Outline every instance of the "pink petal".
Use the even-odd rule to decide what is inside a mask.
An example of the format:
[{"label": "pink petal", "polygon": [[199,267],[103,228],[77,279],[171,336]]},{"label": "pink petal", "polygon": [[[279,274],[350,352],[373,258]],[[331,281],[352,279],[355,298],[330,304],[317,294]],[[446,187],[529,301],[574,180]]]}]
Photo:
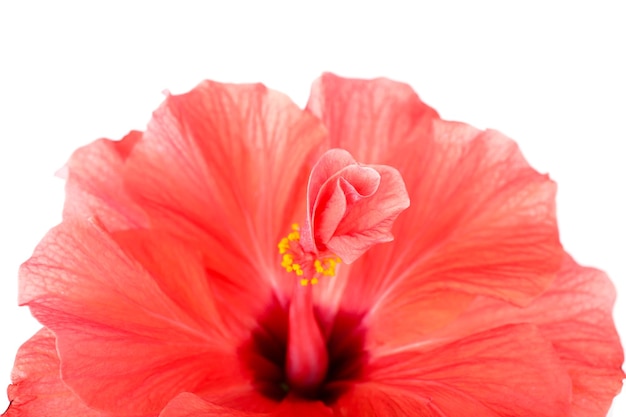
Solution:
[{"label": "pink petal", "polygon": [[165,408],[158,417],[209,417],[216,416],[251,417],[290,417],[294,416],[311,417],[333,417],[332,410],[320,402],[312,401],[300,400],[290,397],[275,406],[275,409],[268,413],[261,413],[242,411],[240,409],[220,406],[208,401],[203,400],[201,397],[187,393],[183,393],[172,400]]},{"label": "pink petal", "polygon": [[619,338],[612,319],[612,308],[615,298],[615,289],[604,273],[595,269],[578,266],[568,255],[564,260],[558,276],[549,289],[525,308],[519,308],[500,301],[484,297],[478,298],[464,314],[450,326],[432,337],[445,339],[449,334],[457,337],[510,323],[533,323],[538,326],[542,336],[551,342],[573,382],[572,417],[605,416],[615,395],[620,391],[624,374],[621,368],[624,358]]},{"label": "pink petal", "polygon": [[179,240],[162,231],[154,230],[131,230],[111,234],[112,238],[124,253],[141,264],[161,290],[191,320],[199,320],[199,325],[221,323],[226,330],[222,333],[229,333],[242,326],[246,327],[256,314],[265,309],[272,295],[269,288],[251,285],[247,282],[238,282],[213,273],[210,265],[204,264],[201,249],[193,243]]},{"label": "pink petal", "polygon": [[350,268],[340,273],[350,275],[342,287],[351,289],[341,301],[342,308],[352,311],[370,311],[370,316],[387,317],[399,310],[395,305],[411,305],[420,286],[427,292],[440,290],[492,295],[521,304],[527,303],[549,285],[559,267],[562,255],[555,218],[554,185],[546,176],[539,174],[527,164],[514,142],[494,131],[482,132],[463,124],[441,121],[433,110],[423,104],[409,86],[382,79],[368,81],[344,79],[327,74],[314,85],[308,108],[323,120],[329,131],[331,145],[345,148],[360,161],[389,165],[397,168],[405,181],[412,206],[399,217],[391,231],[395,237],[395,242],[374,247]]},{"label": "pink petal", "polygon": [[221,416],[228,417],[250,417],[267,415],[265,414],[241,411],[236,409],[221,406],[205,401],[196,395],[189,393],[181,393],[169,402],[159,415],[159,417],[217,417]]},{"label": "pink petal", "polygon": [[[431,350],[418,347],[383,357],[372,359],[365,378],[383,386],[399,389],[413,396],[416,401],[427,402],[426,409],[437,412],[430,415],[453,416],[479,416],[490,417],[513,416],[528,416],[539,417],[570,416],[571,381],[550,343],[543,338],[538,330],[530,325],[514,325],[501,327],[467,337]],[[397,415],[403,415],[398,409]]]},{"label": "pink petal", "polygon": [[283,276],[275,246],[290,229],[291,223],[299,221],[305,213],[306,181],[313,164],[321,153],[321,146],[325,140],[325,132],[318,120],[300,109],[285,96],[260,85],[228,85],[206,81],[187,94],[169,97],[156,113],[143,138],[135,147],[127,163],[126,179],[135,196],[145,205],[153,222],[175,234],[197,240],[204,249],[207,262],[217,274],[255,286],[280,287],[279,277]]},{"label": "pink petal", "polygon": [[419,287],[409,288],[402,292],[396,291],[389,295],[389,309],[381,310],[382,314],[370,315],[365,321],[368,331],[366,343],[369,351],[376,354],[416,343],[423,343],[428,340],[431,333],[444,327],[457,318],[470,304],[475,296],[456,291],[442,291],[435,288]]},{"label": "pink petal", "polygon": [[355,416],[399,416],[440,417],[450,417],[439,412],[432,404],[430,399],[418,396],[407,390],[372,382],[354,384],[350,387],[346,393],[342,395],[333,407],[335,411],[335,415],[348,417]]},{"label": "pink petal", "polygon": [[282,401],[272,413],[270,413],[268,417],[291,417],[295,416],[320,417],[333,417],[333,411],[320,401],[305,400],[291,397],[287,397],[284,401]]},{"label": "pink petal", "polygon": [[[34,316],[56,334],[64,382],[90,406],[116,414],[155,414],[172,398],[180,393],[214,385],[226,388],[246,383],[246,379],[240,372],[239,361],[233,348],[246,333],[240,322],[229,321],[229,314],[224,314],[224,320],[211,291],[206,288],[207,277],[201,259],[183,245],[179,250],[172,241],[152,239],[155,258],[168,264],[166,268],[146,267],[123,251],[110,235],[92,224],[67,219],[64,223],[50,231],[20,272],[20,303],[28,305]],[[176,293],[172,284],[173,276],[178,279],[181,290]],[[192,290],[198,290],[195,302],[188,304]],[[152,276],[166,271],[171,277]]]},{"label": "pink petal", "polygon": [[[443,292],[492,295],[518,304],[527,303],[546,288],[555,277],[563,254],[556,225],[554,200],[555,186],[548,178],[537,173],[526,164],[514,143],[494,131],[481,132],[467,126],[450,123],[438,122],[439,140],[424,144],[420,152],[413,152],[415,172],[403,173],[412,203],[394,225],[394,242],[373,248],[347,271],[348,279],[344,287],[351,289],[341,300],[342,308],[352,311],[367,311],[372,321],[402,313],[402,306],[413,305],[420,294]],[[419,338],[420,329],[405,329]],[[390,346],[397,342],[388,339]]]},{"label": "pink petal", "polygon": [[559,240],[555,211],[555,185],[547,176],[539,174],[527,164],[515,143],[496,131],[482,132],[463,124],[436,122],[435,127],[437,157],[419,163],[425,164],[419,173],[406,174],[412,179],[420,178],[410,185],[406,182],[417,210],[405,216],[399,228],[418,231],[411,239],[412,244],[397,249],[396,254],[399,266],[410,275],[420,276],[420,280],[438,283],[472,293],[490,294],[522,305],[544,290],[554,278],[560,264],[563,253]]},{"label": "pink petal", "polygon": [[[309,108],[323,119],[329,130],[332,146],[341,146],[368,162],[388,164],[399,169],[406,184],[412,204],[398,219],[391,231],[395,237],[394,242],[372,248],[351,266],[343,266],[330,289],[322,291],[318,301],[332,311],[340,309],[366,315],[364,321],[369,329],[369,348],[392,349],[406,344],[452,321],[477,294],[487,294],[520,304],[527,303],[548,286],[558,270],[563,252],[559,242],[554,201],[555,185],[545,176],[539,174],[527,164],[514,142],[494,131],[482,132],[467,125],[441,121],[406,85],[384,80],[362,81],[325,76],[314,87]],[[429,308],[436,309],[431,321],[426,313]],[[357,116],[364,121],[362,125],[354,121]],[[365,149],[365,145],[373,144],[374,150]]]},{"label": "pink petal", "polygon": [[437,113],[421,101],[409,85],[385,79],[365,80],[340,78],[332,74],[325,74],[313,84],[307,109],[321,119],[328,130],[330,139],[330,146],[348,150],[358,162],[369,164],[389,164],[390,160],[387,156],[401,145],[416,141],[423,137],[431,136],[432,120],[438,118]]},{"label": "pink petal", "polygon": [[8,389],[10,405],[6,412],[1,416],[10,417],[80,416],[85,417],[113,417],[113,415],[90,408],[62,382],[59,360],[56,351],[54,334],[45,328],[38,332],[19,349],[12,374],[12,383]]},{"label": "pink petal", "polygon": [[[316,240],[325,246],[336,232],[339,225],[347,213],[348,207],[357,204],[363,200],[373,196],[379,188],[381,179],[379,174],[375,169],[358,165],[353,159],[349,164],[339,167],[334,171],[329,173],[321,173],[317,167],[329,159],[335,159],[338,155],[345,154],[349,155],[345,150],[333,149],[324,154],[312,171],[309,186],[309,216],[318,222],[313,222],[312,226],[315,230]],[[312,186],[316,181],[321,183],[319,187]]]},{"label": "pink petal", "polygon": [[[409,205],[409,201],[404,183],[401,176],[395,169],[385,166],[370,166],[380,174],[380,184],[377,190],[370,197],[352,202],[330,240],[325,244],[332,252],[338,254],[347,264],[355,260],[376,244],[393,240],[392,227],[398,217]],[[344,190],[344,194],[348,193]]]},{"label": "pink petal", "polygon": [[316,249],[320,251],[328,250],[339,257],[348,264],[353,262],[375,244],[391,241],[393,237],[390,230],[397,216],[410,205],[403,180],[396,169],[385,166],[365,166],[357,164],[347,151],[339,149],[331,149],[322,156],[311,172],[308,189],[308,224],[312,231]]},{"label": "pink petal", "polygon": [[67,174],[66,193],[66,199],[63,214],[64,218],[76,217],[86,219],[92,217],[97,217],[103,226],[110,230],[117,230],[147,225],[147,221],[142,209],[132,200],[124,188],[123,168],[125,161],[135,145],[141,138],[141,132],[133,131],[120,141],[113,141],[102,139],[75,151],[65,168]]}]

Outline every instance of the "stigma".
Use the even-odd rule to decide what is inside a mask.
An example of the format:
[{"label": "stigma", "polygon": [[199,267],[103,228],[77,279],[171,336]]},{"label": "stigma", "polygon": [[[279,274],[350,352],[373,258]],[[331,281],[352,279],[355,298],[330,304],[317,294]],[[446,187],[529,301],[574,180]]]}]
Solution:
[{"label": "stigma", "polygon": [[341,262],[340,258],[332,253],[323,255],[317,254],[306,250],[301,243],[301,238],[300,227],[297,223],[293,223],[291,228],[291,232],[278,243],[279,254],[282,255],[281,265],[288,273],[294,273],[299,279],[300,285],[305,286],[318,284],[321,277],[331,277],[335,276],[337,267]]}]

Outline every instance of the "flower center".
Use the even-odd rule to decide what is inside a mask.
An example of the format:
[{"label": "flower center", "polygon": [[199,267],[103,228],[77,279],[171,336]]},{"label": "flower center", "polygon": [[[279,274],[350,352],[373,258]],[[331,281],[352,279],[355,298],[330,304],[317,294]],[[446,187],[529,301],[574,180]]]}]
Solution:
[{"label": "flower center", "polygon": [[299,285],[294,285],[288,315],[288,327],[286,361],[285,365],[286,387],[302,396],[309,397],[315,397],[326,376],[329,360],[326,342],[314,313],[312,288],[306,286],[318,284],[320,278],[324,276],[331,277],[335,275],[335,267],[341,260],[332,254],[321,256],[306,248],[301,241],[300,226],[293,223],[291,232],[278,243],[279,252],[282,256],[281,266],[289,273],[293,273],[300,278]]},{"label": "flower center", "polygon": [[[334,314],[334,321],[324,333],[324,349],[328,361],[323,378],[313,390],[306,384],[293,383],[293,375],[289,376],[289,365],[287,360],[289,341],[291,307],[285,307],[275,299],[258,319],[258,326],[253,330],[251,339],[239,351],[246,367],[252,374],[253,386],[265,397],[275,401],[280,401],[288,395],[310,400],[318,400],[330,405],[356,381],[361,378],[363,367],[367,360],[367,354],[364,350],[365,330],[362,324],[362,316],[341,310]],[[316,321],[328,315],[327,311],[313,306],[313,315]],[[293,285],[302,290],[312,290],[312,286],[303,287],[299,285]],[[310,347],[306,345],[301,348],[306,352]]]},{"label": "flower center", "polygon": [[[273,318],[282,326],[279,330],[283,336],[279,344],[263,336],[253,340],[257,352],[270,352],[273,364],[278,359],[282,370],[271,374],[259,379],[274,381],[273,387],[283,394],[289,392],[304,398],[329,399],[336,390],[335,378],[351,378],[360,368],[359,358],[365,357],[359,349],[362,345],[361,314],[356,321],[350,322],[354,328],[338,326],[340,312],[324,318],[322,327],[314,300],[314,287],[325,277],[334,277],[341,262],[349,264],[355,261],[374,245],[392,240],[391,228],[398,215],[409,206],[408,194],[400,173],[392,167],[377,165],[368,166],[357,163],[347,151],[340,149],[331,149],[324,154],[312,169],[307,187],[307,208],[303,227],[293,223],[290,233],[277,244],[282,267],[300,279],[292,285],[290,302],[283,315]],[[348,356],[335,353],[347,347]],[[334,336],[335,329],[342,329],[344,334]],[[357,339],[356,343],[343,343]],[[283,398],[275,393],[272,397]],[[337,357],[345,358],[338,362]]]},{"label": "flower center", "polygon": [[336,267],[342,260],[333,254],[328,254],[325,256],[320,256],[306,250],[300,242],[300,228],[297,223],[292,225],[292,231],[278,243],[279,252],[282,256],[281,266],[289,273],[294,273],[300,277],[300,283],[303,287],[309,284],[316,285],[321,277],[333,277],[336,273]]}]

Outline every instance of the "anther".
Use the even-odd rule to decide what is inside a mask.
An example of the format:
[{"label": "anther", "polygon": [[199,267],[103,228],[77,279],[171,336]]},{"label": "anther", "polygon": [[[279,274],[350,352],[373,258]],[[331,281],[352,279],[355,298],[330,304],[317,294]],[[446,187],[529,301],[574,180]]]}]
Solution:
[{"label": "anther", "polygon": [[280,240],[278,244],[279,253],[282,257],[281,265],[287,272],[296,274],[296,276],[301,277],[300,282],[302,286],[317,284],[321,276],[331,277],[336,274],[336,265],[342,261],[331,253],[320,257],[316,254],[308,252],[303,248],[300,242],[300,226],[295,222],[292,226],[292,231],[285,237]]}]

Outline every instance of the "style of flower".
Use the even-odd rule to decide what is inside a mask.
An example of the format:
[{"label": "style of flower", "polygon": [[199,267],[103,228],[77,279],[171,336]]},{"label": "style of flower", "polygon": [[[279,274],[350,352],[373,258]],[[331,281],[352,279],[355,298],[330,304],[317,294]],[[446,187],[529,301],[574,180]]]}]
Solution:
[{"label": "style of flower", "polygon": [[8,395],[12,403],[3,416],[170,417],[233,416],[480,416],[589,417],[605,415],[622,382],[623,352],[610,315],[615,291],[603,272],[578,265],[560,246],[555,215],[555,183],[526,164],[515,143],[496,131],[481,131],[464,124],[442,120],[406,85],[383,79],[364,81],[325,75],[315,83],[305,111],[284,96],[261,85],[228,85],[206,81],[185,95],[169,95],[144,132],[132,132],[120,141],[100,140],[76,151],[66,167],[67,196],[62,223],[50,231],[20,271],[19,299],[45,327],[19,349]]}]

